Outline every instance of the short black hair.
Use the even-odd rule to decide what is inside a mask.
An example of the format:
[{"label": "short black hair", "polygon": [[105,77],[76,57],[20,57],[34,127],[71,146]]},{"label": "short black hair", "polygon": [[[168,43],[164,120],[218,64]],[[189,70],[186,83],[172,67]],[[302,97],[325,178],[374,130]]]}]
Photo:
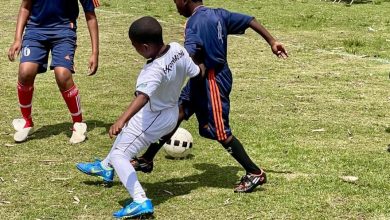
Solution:
[{"label": "short black hair", "polygon": [[162,28],[159,22],[154,18],[150,16],[146,16],[138,19],[133,22],[129,28],[129,30],[128,34],[130,39],[138,43],[148,43],[163,44],[162,29]]}]

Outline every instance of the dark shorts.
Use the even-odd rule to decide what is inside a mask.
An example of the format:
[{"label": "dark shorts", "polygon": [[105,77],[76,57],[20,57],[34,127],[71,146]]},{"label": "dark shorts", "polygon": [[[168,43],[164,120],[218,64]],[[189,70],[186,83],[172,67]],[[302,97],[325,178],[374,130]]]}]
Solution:
[{"label": "dark shorts", "polygon": [[51,70],[57,67],[63,67],[68,69],[74,74],[74,56],[77,44],[76,43],[77,38],[75,29],[57,29],[59,30],[45,29],[35,28],[33,29],[26,29],[23,39],[22,45],[20,62],[31,62],[39,64],[38,73],[42,73],[47,71],[48,61],[50,51],[52,58],[50,65]]},{"label": "dark shorts", "polygon": [[229,125],[229,119],[230,103],[229,96],[232,86],[232,76],[228,67],[217,73],[212,70],[208,71],[206,78],[204,80],[200,81],[196,79],[190,79],[183,89],[178,102],[183,106],[186,121],[194,114],[196,115],[199,125],[199,134],[203,137],[215,140],[222,141],[226,140],[230,136],[232,135],[230,126]]}]

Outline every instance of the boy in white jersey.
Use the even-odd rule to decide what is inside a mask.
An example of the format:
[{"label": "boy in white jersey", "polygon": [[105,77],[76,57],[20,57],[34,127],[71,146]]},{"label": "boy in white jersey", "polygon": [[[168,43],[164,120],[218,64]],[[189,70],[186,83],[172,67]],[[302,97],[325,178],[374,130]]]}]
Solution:
[{"label": "boy in white jersey", "polygon": [[136,96],[127,109],[110,128],[109,133],[110,137],[117,135],[116,139],[108,156],[102,161],[97,161],[90,163],[80,163],[76,165],[79,170],[86,174],[100,177],[106,182],[113,182],[114,169],[118,175],[120,180],[133,198],[133,202],[127,206],[114,213],[113,216],[117,218],[132,217],[153,213],[154,209],[150,199],[147,198],[145,193],[137,178],[136,173],[129,160],[163,136],[171,132],[175,127],[177,123],[179,111],[178,106],[178,99],[182,87],[187,77],[201,77],[200,69],[192,60],[185,49],[177,43],[163,44],[162,29],[157,20],[151,17],[142,17],[132,23],[129,29],[129,37],[137,52],[148,60],[138,76],[135,94]]}]

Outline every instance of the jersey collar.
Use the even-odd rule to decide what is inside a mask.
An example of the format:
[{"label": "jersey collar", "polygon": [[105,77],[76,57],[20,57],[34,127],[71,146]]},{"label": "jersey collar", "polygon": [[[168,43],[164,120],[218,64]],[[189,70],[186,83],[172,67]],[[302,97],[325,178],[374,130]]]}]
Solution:
[{"label": "jersey collar", "polygon": [[198,6],[195,8],[194,8],[193,12],[191,16],[192,16],[200,9],[206,6],[202,5],[200,5]]}]

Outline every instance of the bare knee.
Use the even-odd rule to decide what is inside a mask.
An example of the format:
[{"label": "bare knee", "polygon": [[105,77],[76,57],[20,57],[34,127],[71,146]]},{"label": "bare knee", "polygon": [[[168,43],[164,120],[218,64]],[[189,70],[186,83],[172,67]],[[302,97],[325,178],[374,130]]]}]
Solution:
[{"label": "bare knee", "polygon": [[18,80],[21,84],[26,85],[33,85],[34,83],[35,78],[38,71],[38,64],[32,63],[21,63],[19,67]]},{"label": "bare knee", "polygon": [[61,67],[56,67],[54,71],[57,84],[60,90],[61,91],[65,91],[71,88],[74,84],[72,76],[72,74],[68,69]]}]

